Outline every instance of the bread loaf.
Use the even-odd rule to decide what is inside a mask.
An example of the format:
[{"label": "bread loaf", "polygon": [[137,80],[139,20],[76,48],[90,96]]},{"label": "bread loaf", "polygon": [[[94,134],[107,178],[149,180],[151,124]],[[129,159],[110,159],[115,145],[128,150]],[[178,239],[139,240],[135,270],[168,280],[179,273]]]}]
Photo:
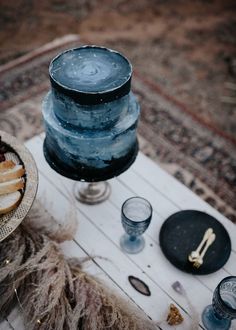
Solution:
[{"label": "bread loaf", "polygon": [[12,193],[3,195],[0,196],[0,215],[6,214],[7,213],[11,211],[16,208],[19,204],[22,196],[20,192],[18,191]]},{"label": "bread loaf", "polygon": [[4,172],[11,169],[15,167],[16,164],[11,160],[6,160],[2,162],[0,162],[0,173]]},{"label": "bread loaf", "polygon": [[9,181],[22,177],[24,175],[25,171],[22,165],[15,165],[14,167],[3,172],[0,172],[0,183]]},{"label": "bread loaf", "polygon": [[8,194],[24,188],[24,179],[20,178],[17,179],[1,183],[0,184],[0,195]]}]

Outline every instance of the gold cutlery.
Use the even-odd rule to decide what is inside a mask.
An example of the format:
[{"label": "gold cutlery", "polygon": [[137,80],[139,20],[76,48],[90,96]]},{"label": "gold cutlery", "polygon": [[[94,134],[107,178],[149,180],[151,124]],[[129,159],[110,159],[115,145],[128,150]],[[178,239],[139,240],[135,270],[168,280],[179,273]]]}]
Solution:
[{"label": "gold cutlery", "polygon": [[209,238],[213,232],[213,229],[212,228],[208,228],[205,232],[202,240],[196,250],[193,251],[189,254],[188,259],[191,262],[195,262],[200,256],[200,252],[206,242]]},{"label": "gold cutlery", "polygon": [[203,259],[205,254],[210,246],[215,240],[216,236],[213,232],[208,239],[205,246],[200,255],[194,262],[193,265],[195,268],[199,268],[203,263]]}]

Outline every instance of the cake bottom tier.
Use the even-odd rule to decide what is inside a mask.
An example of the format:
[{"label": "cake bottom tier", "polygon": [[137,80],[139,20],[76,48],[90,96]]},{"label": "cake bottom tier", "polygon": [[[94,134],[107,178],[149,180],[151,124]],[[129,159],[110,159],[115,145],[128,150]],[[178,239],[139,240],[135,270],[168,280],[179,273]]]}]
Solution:
[{"label": "cake bottom tier", "polygon": [[64,176],[77,181],[93,182],[97,182],[107,180],[119,175],[129,168],[135,160],[138,152],[138,143],[137,139],[124,156],[117,158],[113,158],[106,162],[107,166],[100,168],[88,165],[83,163],[78,160],[70,161],[70,164],[64,162],[57,155],[53,150],[51,145],[46,136],[43,148],[45,157],[48,163],[55,171]]},{"label": "cake bottom tier", "polygon": [[55,114],[55,110],[51,100],[46,97],[43,107],[43,114],[46,136],[44,144],[44,150],[45,156],[49,164],[58,172],[64,176],[77,180],[83,180],[89,182],[94,182],[108,179],[118,175],[126,170],[134,161],[137,155],[138,147],[136,132],[139,114],[139,106],[134,96],[130,98],[129,106],[125,115],[120,117],[119,121],[111,125],[106,129],[96,130],[75,128],[60,121]]}]

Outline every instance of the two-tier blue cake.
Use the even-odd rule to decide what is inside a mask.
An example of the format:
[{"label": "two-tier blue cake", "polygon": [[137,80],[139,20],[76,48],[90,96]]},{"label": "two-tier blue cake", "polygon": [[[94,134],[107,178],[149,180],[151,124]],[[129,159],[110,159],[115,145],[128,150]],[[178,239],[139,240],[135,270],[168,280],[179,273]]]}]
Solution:
[{"label": "two-tier blue cake", "polygon": [[77,180],[83,180],[89,182],[105,180],[120,174],[128,168],[136,158],[138,147],[136,131],[139,114],[139,106],[134,96],[130,90],[132,72],[132,68],[128,60],[117,52],[102,47],[92,46],[86,46],[78,48],[67,50],[52,60],[49,70],[52,89],[45,98],[43,104],[43,115],[46,133],[46,138],[44,144],[44,154],[51,167],[64,176]]}]

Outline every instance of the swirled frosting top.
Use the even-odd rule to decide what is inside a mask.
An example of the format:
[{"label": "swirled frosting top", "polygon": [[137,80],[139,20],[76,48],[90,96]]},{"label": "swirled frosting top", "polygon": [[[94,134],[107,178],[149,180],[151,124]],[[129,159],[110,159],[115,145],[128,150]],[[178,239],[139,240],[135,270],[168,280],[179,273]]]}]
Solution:
[{"label": "swirled frosting top", "polygon": [[49,68],[50,77],[54,82],[63,88],[84,93],[101,93],[113,91],[119,88],[128,82],[131,78],[132,72],[132,68],[130,63],[124,56],[117,52],[103,47],[91,46],[82,47],[68,50],[60,54],[55,58],[52,61]]}]

